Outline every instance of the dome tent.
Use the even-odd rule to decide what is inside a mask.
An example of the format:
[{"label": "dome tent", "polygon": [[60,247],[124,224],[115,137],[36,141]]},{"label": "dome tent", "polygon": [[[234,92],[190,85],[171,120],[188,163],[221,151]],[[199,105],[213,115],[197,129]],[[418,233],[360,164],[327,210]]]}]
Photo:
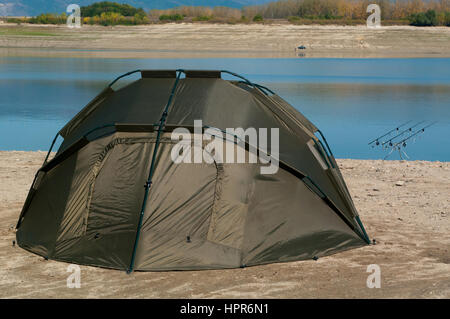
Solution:
[{"label": "dome tent", "polygon": [[[229,71],[141,70],[137,70],[118,77],[59,131],[42,166],[37,173],[17,223],[17,242],[20,247],[49,259],[130,271],[183,270],[231,268],[315,258],[366,245],[370,243],[336,162],[321,131],[299,112],[272,91]],[[222,131],[228,128],[277,128],[279,141],[277,162],[280,169],[270,175],[261,174],[263,163],[231,163],[218,161],[193,163],[175,163],[171,155],[176,142],[171,136],[176,129],[183,128],[195,138],[194,122],[199,120],[203,123],[202,134],[206,128],[216,128]],[[140,73],[141,78],[117,90],[111,88],[118,80],[133,73]],[[243,148],[246,158],[256,149],[245,140],[235,147]],[[49,156],[58,135],[64,139],[55,156],[49,161]],[[224,80],[222,74],[234,75],[239,80]]]}]

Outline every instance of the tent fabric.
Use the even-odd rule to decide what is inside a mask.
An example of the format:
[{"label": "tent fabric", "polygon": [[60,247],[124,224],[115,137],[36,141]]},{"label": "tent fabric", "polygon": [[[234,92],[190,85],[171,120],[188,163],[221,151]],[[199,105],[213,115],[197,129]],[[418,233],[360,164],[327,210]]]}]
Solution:
[{"label": "tent fabric", "polygon": [[[67,124],[59,133],[65,138],[55,157],[39,170],[19,219],[17,229],[17,242],[23,248],[50,259],[115,269],[149,271],[232,268],[277,262],[310,259],[369,244],[369,240],[358,220],[358,214],[336,163],[315,135],[318,130],[308,119],[277,95],[269,95],[253,83],[223,80],[220,71],[185,71],[186,78],[174,79],[180,71],[162,70],[146,70],[141,72],[142,78],[116,91],[108,87]],[[261,163],[226,163],[218,161],[212,154],[210,163],[176,163],[170,158],[176,141],[171,140],[171,131],[177,127],[189,128],[199,119],[207,126],[224,130],[228,128],[279,128],[280,169],[273,175],[261,174]],[[158,125],[167,106],[167,118],[158,135]],[[224,154],[230,142],[236,149],[243,147],[224,139]],[[248,159],[252,150],[247,145],[242,150]],[[149,187],[148,174],[153,164],[154,173]],[[148,200],[144,200],[147,184]],[[189,129],[192,139],[197,135]]]}]

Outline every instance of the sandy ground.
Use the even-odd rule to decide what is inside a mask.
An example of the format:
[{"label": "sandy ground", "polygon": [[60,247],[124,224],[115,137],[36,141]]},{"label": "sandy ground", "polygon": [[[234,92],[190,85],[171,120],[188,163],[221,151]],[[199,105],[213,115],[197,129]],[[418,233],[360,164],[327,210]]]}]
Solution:
[{"label": "sandy ground", "polygon": [[[341,253],[314,261],[293,262],[229,270],[141,273],[128,274],[120,271],[81,266],[81,289],[69,289],[66,285],[68,263],[48,261],[11,244],[15,238],[14,227],[35,172],[39,167],[46,154],[42,152],[0,152],[0,297],[5,298],[177,298],[398,298],[450,298],[450,163],[432,162],[338,160],[339,164],[370,237],[376,239],[377,244]],[[381,269],[381,288],[368,289],[366,285],[369,264],[378,264]]]},{"label": "sandy ground", "polygon": [[[162,24],[142,26],[118,26],[114,27],[84,26],[80,29],[70,29],[65,26],[20,25],[2,23],[0,27],[0,56],[26,56],[126,58],[177,58],[230,57],[314,57],[360,58],[381,57],[450,57],[450,27],[430,27],[392,26],[370,29],[364,26],[301,26],[288,24],[270,25],[253,24],[249,25],[207,24]],[[304,45],[306,50],[295,50],[299,45]]]}]

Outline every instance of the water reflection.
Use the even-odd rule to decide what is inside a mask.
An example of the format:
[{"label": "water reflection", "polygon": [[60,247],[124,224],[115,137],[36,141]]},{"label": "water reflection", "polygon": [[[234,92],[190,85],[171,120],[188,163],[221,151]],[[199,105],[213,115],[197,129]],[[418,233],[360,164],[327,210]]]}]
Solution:
[{"label": "water reflection", "polygon": [[128,71],[141,68],[229,69],[269,87],[290,102],[320,127],[327,137],[337,157],[366,158],[383,158],[385,153],[370,148],[367,143],[384,132],[408,120],[438,120],[437,124],[420,137],[420,141],[407,147],[408,155],[413,159],[436,160],[450,160],[450,59],[182,59],[105,59],[0,57],[0,150],[28,150],[47,149],[51,139],[57,131],[115,77]]}]

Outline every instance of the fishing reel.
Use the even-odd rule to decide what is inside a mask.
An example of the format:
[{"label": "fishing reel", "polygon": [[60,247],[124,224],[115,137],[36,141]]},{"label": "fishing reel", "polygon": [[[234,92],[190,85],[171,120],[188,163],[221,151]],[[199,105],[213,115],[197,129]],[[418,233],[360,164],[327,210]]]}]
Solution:
[{"label": "fishing reel", "polygon": [[[404,123],[373,140],[369,144],[373,148],[381,145],[382,150],[390,150],[389,154],[385,158],[389,157],[394,151],[398,151],[401,159],[403,159],[402,153],[408,158],[409,158],[405,152],[402,148],[406,148],[407,144],[407,141],[411,141],[414,143],[417,138],[425,131],[425,129],[437,123],[438,122],[433,122],[418,129],[416,128],[420,125],[425,123],[427,121],[421,121],[401,131],[400,132],[400,128],[407,125],[413,121],[409,121]],[[395,131],[395,136],[391,137]]]}]

